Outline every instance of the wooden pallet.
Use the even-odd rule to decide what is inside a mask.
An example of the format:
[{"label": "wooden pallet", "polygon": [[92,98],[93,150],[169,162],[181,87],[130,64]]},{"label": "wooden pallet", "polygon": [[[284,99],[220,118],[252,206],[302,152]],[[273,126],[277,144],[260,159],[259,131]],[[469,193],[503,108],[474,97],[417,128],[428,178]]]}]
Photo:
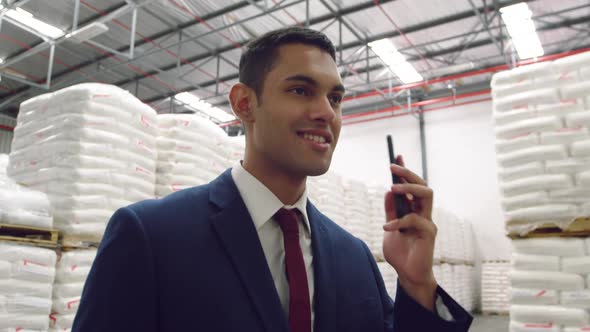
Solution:
[{"label": "wooden pallet", "polygon": [[31,244],[44,247],[57,247],[58,245],[59,234],[58,230],[41,228],[30,226],[7,224],[0,223],[0,240],[8,241]]},{"label": "wooden pallet", "polygon": [[506,235],[512,239],[521,238],[528,238],[551,237],[586,237],[590,236],[590,217],[581,217],[576,219],[565,229],[560,229],[557,225],[553,224],[545,224],[530,232],[525,235],[521,235],[516,233],[510,233]]},{"label": "wooden pallet", "polygon": [[95,248],[99,246],[101,240],[100,236],[76,235],[66,234],[62,234],[59,240],[59,243],[63,250],[75,249],[82,248]]}]

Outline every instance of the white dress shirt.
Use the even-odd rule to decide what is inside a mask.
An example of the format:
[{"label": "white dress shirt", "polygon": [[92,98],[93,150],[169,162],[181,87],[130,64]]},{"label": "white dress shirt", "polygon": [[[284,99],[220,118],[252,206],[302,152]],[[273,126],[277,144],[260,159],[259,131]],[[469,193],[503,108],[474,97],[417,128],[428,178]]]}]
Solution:
[{"label": "white dress shirt", "polygon": [[[283,235],[281,228],[272,218],[275,213],[282,208],[290,209],[297,208],[301,213],[303,221],[299,223],[300,244],[306,269],[310,295],[312,331],[314,320],[314,308],[313,304],[314,292],[313,254],[311,244],[311,229],[306,209],[307,203],[307,188],[294,205],[285,205],[262,183],[245,169],[241,163],[232,168],[231,173],[233,179],[255,226],[269,268],[286,317],[289,317],[289,287],[286,274],[285,253]],[[449,321],[454,319],[439,295],[437,296],[436,309],[441,318]]]}]

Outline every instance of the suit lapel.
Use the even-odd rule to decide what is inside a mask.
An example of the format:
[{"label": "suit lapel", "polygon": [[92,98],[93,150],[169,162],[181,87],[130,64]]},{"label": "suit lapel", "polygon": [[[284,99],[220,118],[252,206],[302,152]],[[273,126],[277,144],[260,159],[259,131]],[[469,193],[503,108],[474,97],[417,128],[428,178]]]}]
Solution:
[{"label": "suit lapel", "polygon": [[241,280],[267,331],[288,331],[287,319],[284,313],[261,245],[254,224],[231,176],[231,172],[228,170],[210,184],[210,201],[220,209],[212,213],[211,222],[235,268]]},{"label": "suit lapel", "polygon": [[315,316],[314,331],[328,331],[333,330],[337,324],[335,308],[336,308],[335,286],[332,262],[333,264],[332,241],[329,233],[326,228],[324,218],[314,206],[308,200],[307,211],[312,231],[312,243],[315,291],[314,306]]}]

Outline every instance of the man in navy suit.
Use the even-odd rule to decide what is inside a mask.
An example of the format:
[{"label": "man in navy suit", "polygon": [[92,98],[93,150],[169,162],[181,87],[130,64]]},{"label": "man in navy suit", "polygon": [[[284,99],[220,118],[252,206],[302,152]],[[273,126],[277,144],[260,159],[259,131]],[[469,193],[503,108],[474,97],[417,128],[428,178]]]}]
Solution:
[{"label": "man in navy suit", "polygon": [[[401,166],[391,165],[391,171],[404,179],[407,183],[393,186],[384,199],[388,221],[384,226],[383,256],[399,275],[395,303],[387,294],[381,275],[367,246],[326,217],[307,200],[306,178],[323,174],[328,170],[341,128],[341,105],[344,89],[335,60],[334,47],[324,34],[303,28],[288,28],[265,34],[249,45],[240,60],[240,83],[233,85],[229,97],[233,111],[242,120],[246,135],[245,160],[206,185],[187,189],[158,200],[143,201],[118,210],[110,221],[85,287],[73,331],[127,332],[218,331],[318,332],[329,331],[467,331],[472,317],[438,286],[432,271],[436,227],[431,219],[433,192],[418,175]],[[412,195],[413,213],[397,219],[392,195]]]}]

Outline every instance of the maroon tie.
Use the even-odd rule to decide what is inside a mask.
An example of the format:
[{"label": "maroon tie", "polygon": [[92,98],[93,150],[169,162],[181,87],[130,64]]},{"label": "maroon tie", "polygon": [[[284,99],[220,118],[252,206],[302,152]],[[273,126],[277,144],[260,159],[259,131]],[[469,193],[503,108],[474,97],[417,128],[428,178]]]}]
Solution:
[{"label": "maroon tie", "polygon": [[311,332],[311,314],[310,297],[306,269],[299,240],[298,213],[297,209],[288,210],[286,209],[281,209],[273,216],[280,226],[283,232],[287,275],[289,286],[289,318],[290,332]]}]

